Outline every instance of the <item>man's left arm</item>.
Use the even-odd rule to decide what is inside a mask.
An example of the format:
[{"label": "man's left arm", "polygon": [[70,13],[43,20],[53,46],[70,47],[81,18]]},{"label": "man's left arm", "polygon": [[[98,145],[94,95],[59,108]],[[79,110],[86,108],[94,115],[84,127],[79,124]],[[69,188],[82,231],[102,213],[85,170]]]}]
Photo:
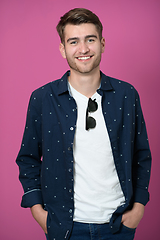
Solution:
[{"label": "man's left arm", "polygon": [[130,228],[136,228],[138,225],[144,214],[144,210],[145,206],[149,200],[149,194],[148,189],[150,177],[151,163],[151,154],[149,146],[147,133],[144,119],[140,103],[140,101],[138,93],[136,91],[136,106],[135,117],[136,121],[135,122],[135,133],[134,146],[133,167],[132,172],[133,180],[132,178],[133,184],[133,206],[131,210],[125,212],[122,217],[122,223],[126,226]]}]

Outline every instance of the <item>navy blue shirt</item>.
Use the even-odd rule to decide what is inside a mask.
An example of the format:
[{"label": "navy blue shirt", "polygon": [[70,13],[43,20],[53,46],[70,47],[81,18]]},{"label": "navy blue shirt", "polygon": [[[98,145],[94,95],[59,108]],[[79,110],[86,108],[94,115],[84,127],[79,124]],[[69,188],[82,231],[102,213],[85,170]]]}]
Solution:
[{"label": "navy blue shirt", "polygon": [[[29,104],[25,129],[21,147],[16,161],[20,169],[20,173],[19,177],[24,189],[24,193],[21,204],[22,207],[30,207],[36,204],[42,204],[48,212],[47,223],[48,234],[51,239],[59,240],[68,239],[72,229],[74,210],[74,186],[73,165],[74,161],[73,156],[73,144],[77,118],[77,107],[74,98],[69,94],[68,87],[68,76],[69,72],[66,72],[64,76],[60,79],[49,83],[33,92],[31,96]],[[133,86],[125,82],[106,76],[101,71],[101,86],[97,91],[102,97],[102,109],[111,144],[115,164],[121,187],[125,197],[125,204],[121,206],[114,212],[110,221],[110,228],[113,234],[118,231],[121,223],[121,218],[124,211],[132,208],[134,202],[138,202],[144,205],[148,202],[149,198],[148,187],[150,175],[151,158],[145,124],[141,108],[138,94]]]}]

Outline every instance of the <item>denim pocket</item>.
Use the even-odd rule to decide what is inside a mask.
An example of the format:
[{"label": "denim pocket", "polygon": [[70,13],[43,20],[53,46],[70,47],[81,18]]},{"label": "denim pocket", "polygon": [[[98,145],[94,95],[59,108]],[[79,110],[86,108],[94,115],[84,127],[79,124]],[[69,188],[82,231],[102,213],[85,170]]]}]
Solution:
[{"label": "denim pocket", "polygon": [[126,230],[135,232],[136,230],[136,228],[130,228],[126,226],[123,224],[122,223],[122,228],[126,229]]}]

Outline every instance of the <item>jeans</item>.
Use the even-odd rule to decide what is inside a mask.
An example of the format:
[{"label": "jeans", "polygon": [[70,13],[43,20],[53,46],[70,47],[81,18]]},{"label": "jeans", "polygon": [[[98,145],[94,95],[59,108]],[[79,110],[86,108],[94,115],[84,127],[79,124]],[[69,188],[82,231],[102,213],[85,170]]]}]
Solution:
[{"label": "jeans", "polygon": [[[109,225],[108,223],[104,224],[90,224],[84,223],[74,222],[72,232],[70,237],[69,240],[133,240],[134,238],[135,233],[135,229],[131,229],[123,225],[122,224],[118,233],[112,234],[110,231]],[[48,240],[48,238],[46,239]]]}]

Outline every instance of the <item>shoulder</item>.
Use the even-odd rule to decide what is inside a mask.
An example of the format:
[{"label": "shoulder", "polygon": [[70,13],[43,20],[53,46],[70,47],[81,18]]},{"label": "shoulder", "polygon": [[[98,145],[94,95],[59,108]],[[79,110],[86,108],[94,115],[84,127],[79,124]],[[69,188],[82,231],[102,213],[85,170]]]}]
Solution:
[{"label": "shoulder", "polygon": [[59,84],[60,79],[57,80],[55,80],[44,85],[34,90],[31,95],[33,99],[34,98],[37,98],[35,97],[42,98],[48,93],[52,92],[54,88],[56,92],[56,88],[58,87],[58,82]]},{"label": "shoulder", "polygon": [[133,90],[134,89],[135,90],[134,86],[131,84],[127,82],[126,81],[111,77],[108,77],[113,87],[114,88],[118,89],[131,90],[129,89]]},{"label": "shoulder", "polygon": [[116,91],[118,93],[124,95],[122,94],[126,94],[131,97],[131,96],[135,98],[138,97],[139,99],[139,95],[138,92],[134,86],[130,83],[126,81],[115,78],[108,76],[108,78],[115,92]]},{"label": "shoulder", "polygon": [[38,110],[38,112],[41,111],[42,105],[44,101],[48,95],[56,94],[58,90],[58,86],[59,80],[60,79],[53,81],[46,84],[34,90],[31,94],[29,102],[29,108],[32,109],[30,108]]},{"label": "shoulder", "polygon": [[110,77],[112,76],[107,76],[101,72],[102,79],[101,82],[102,85],[101,86],[103,90],[107,90],[113,92],[115,97],[116,97],[118,101],[119,101],[125,98],[126,100],[126,98],[132,102],[138,102],[139,100],[139,95],[137,91],[134,86],[130,83],[126,81],[118,79],[119,78]]},{"label": "shoulder", "polygon": [[46,94],[47,93],[52,91],[52,88],[56,88],[60,80],[60,79],[56,80],[55,80],[44,85],[36,89],[32,92],[32,95],[36,96],[40,96],[38,95],[42,96]]}]

